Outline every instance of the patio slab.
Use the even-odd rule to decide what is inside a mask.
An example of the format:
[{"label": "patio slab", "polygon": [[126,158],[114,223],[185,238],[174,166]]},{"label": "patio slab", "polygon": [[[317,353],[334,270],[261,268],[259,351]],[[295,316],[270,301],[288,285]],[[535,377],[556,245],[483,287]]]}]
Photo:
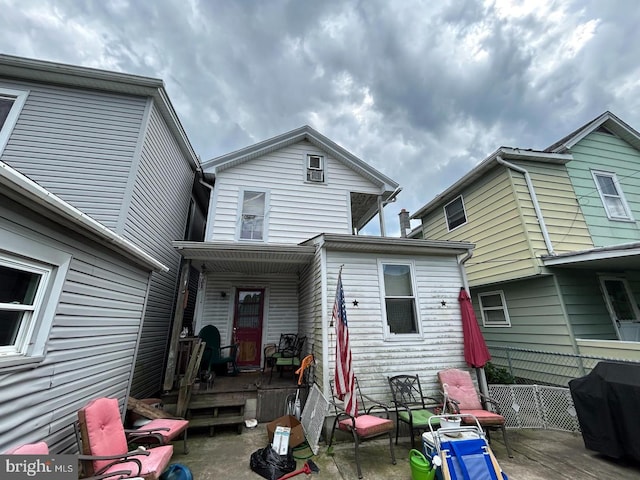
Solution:
[{"label": "patio slab", "polygon": [[[501,467],[511,480],[566,479],[584,480],[608,478],[627,480],[640,478],[640,464],[614,461],[585,449],[581,435],[548,430],[509,430],[508,434],[515,458],[509,459],[499,434],[492,435],[492,448]],[[245,429],[239,436],[235,430],[221,431],[210,438],[206,431],[189,431],[190,454],[182,454],[182,442],[176,442],[172,462],[186,464],[192,471],[196,480],[238,479],[257,480],[263,478],[249,468],[249,459],[253,452],[267,445],[266,424],[259,424],[255,429]],[[408,437],[401,438],[395,449],[397,464],[391,465],[388,443],[384,438],[366,442],[360,446],[361,461],[364,478],[370,480],[386,480],[390,479],[411,480],[409,461],[410,441]],[[353,442],[345,441],[334,445],[333,455],[328,455],[326,445],[321,441],[319,453],[311,458],[320,469],[319,473],[311,475],[310,479],[356,480],[357,476],[354,458]],[[298,458],[310,454],[307,449],[294,452]],[[298,468],[302,468],[305,459],[298,459]],[[305,479],[304,474],[294,478]]]}]

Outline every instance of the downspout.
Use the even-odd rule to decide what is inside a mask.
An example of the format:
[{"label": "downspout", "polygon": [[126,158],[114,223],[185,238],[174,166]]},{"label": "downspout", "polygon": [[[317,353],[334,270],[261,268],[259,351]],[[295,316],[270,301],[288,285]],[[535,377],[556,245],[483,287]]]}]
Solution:
[{"label": "downspout", "polygon": [[[473,255],[473,250],[470,248],[465,256],[458,260],[463,286],[466,290],[470,297],[470,289],[469,287],[465,269],[464,270],[464,265]],[[484,367],[480,368],[476,368],[476,372],[479,388],[482,394],[489,398],[488,385],[485,372]]]},{"label": "downspout", "polygon": [[532,181],[528,171],[525,169],[516,165],[506,161],[498,154],[495,159],[498,163],[518,172],[523,174],[527,185],[534,208],[538,222],[540,226],[544,241],[549,255],[555,255],[554,249],[545,224],[542,212],[540,208]]}]

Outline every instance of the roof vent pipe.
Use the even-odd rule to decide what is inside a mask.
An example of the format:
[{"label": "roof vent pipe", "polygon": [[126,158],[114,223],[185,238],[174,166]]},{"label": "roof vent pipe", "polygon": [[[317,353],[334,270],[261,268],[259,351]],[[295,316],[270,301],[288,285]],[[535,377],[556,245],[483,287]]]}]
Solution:
[{"label": "roof vent pipe", "polygon": [[400,234],[402,238],[406,238],[407,236],[407,230],[410,230],[410,225],[409,212],[405,209],[404,208],[399,212]]},{"label": "roof vent pipe", "polygon": [[549,255],[555,255],[554,249],[545,224],[542,212],[540,208],[532,181],[528,171],[525,169],[516,165],[506,161],[499,155],[497,155],[495,160],[499,163],[513,170],[523,174],[528,188],[535,212],[547,250]]}]

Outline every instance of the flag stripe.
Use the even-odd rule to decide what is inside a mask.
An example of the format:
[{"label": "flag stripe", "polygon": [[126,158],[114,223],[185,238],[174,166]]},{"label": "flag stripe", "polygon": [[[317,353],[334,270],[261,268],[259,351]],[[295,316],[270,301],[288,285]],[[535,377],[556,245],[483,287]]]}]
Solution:
[{"label": "flag stripe", "polygon": [[340,273],[338,277],[338,283],[332,317],[336,326],[336,364],[334,381],[338,398],[344,401],[346,412],[353,416],[357,416],[357,399],[355,393],[355,379],[352,367],[352,356],[349,341],[349,334],[347,322],[346,310],[342,282]]}]

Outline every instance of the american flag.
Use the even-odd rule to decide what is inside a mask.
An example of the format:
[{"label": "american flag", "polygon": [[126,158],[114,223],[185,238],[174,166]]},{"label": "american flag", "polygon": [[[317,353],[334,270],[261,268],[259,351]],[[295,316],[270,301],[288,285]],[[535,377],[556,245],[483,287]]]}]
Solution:
[{"label": "american flag", "polygon": [[356,394],[355,389],[355,379],[352,367],[352,357],[349,342],[349,336],[344,296],[343,288],[340,273],[338,277],[338,281],[335,302],[332,316],[336,326],[336,332],[337,336],[336,345],[336,353],[335,384],[337,397],[344,402],[346,412],[355,417],[358,411]]}]

